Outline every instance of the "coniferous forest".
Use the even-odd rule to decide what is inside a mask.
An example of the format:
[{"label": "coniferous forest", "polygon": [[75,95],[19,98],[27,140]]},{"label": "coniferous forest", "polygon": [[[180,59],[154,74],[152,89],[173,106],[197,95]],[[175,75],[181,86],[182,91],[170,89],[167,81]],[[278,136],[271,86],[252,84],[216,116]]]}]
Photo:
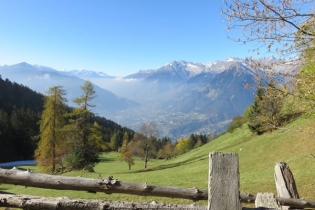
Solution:
[{"label": "coniferous forest", "polygon": [[12,82],[8,79],[2,79],[0,75],[0,162],[5,162],[21,160],[31,160],[36,159],[38,165],[43,171],[51,173],[60,173],[70,170],[79,170],[84,169],[93,171],[94,165],[99,162],[99,156],[100,152],[117,151],[121,153],[120,159],[127,162],[130,169],[135,157],[143,159],[145,169],[149,160],[153,158],[168,159],[187,152],[208,142],[217,136],[208,136],[200,134],[192,134],[187,138],[182,138],[173,143],[167,136],[161,139],[157,139],[158,133],[157,126],[153,123],[143,123],[138,133],[131,130],[103,117],[98,116],[91,112],[90,108],[95,106],[90,102],[95,96],[95,92],[92,84],[88,81],[81,87],[82,95],[72,100],[77,104],[77,107],[69,107],[65,98],[66,93],[61,86],[52,87],[48,90],[46,95],[38,93],[25,86]]},{"label": "coniferous forest", "polygon": [[[3,162],[21,160],[34,159],[34,151],[36,150],[40,137],[40,122],[42,113],[44,106],[45,96],[32,90],[25,86],[12,82],[8,79],[3,79],[0,75],[0,162]],[[127,136],[132,136],[134,132],[128,128],[120,126],[112,121],[96,115],[92,114],[89,119],[90,123],[95,123],[99,126],[102,138],[101,141],[108,144],[109,146],[112,136],[122,139],[124,134]],[[110,148],[103,147],[103,151],[110,150]],[[71,110],[70,106],[65,108]]]}]

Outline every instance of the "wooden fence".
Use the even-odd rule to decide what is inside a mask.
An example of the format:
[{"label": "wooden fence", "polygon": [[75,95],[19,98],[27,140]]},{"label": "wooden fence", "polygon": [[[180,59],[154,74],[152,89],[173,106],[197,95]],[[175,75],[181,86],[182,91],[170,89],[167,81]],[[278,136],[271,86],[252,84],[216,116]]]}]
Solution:
[{"label": "wooden fence", "polygon": [[[208,206],[183,205],[167,204],[153,202],[149,203],[141,203],[116,201],[91,200],[83,199],[53,198],[23,195],[5,194],[0,194],[0,207],[11,207],[27,209],[59,209],[75,210],[80,209],[166,209],[228,210],[255,209],[298,209],[311,208],[315,209],[315,201],[308,201],[303,199],[299,199],[298,193],[292,173],[286,163],[281,162],[276,164],[275,169],[275,179],[278,196],[268,193],[259,193],[255,195],[239,192],[239,168],[238,157],[236,153],[229,153],[213,152],[209,154],[209,178],[208,189],[202,190],[195,188],[183,188],[175,187],[150,185],[146,183],[129,183],[116,180],[112,177],[93,179],[78,177],[68,177],[62,176],[41,174],[28,171],[23,171],[16,169],[0,169],[0,183],[63,190],[75,190],[93,192],[103,192],[107,194],[117,193],[121,193],[146,196],[157,196],[189,199],[194,201],[203,200],[208,200]],[[255,203],[256,208],[242,208],[241,203]]]}]

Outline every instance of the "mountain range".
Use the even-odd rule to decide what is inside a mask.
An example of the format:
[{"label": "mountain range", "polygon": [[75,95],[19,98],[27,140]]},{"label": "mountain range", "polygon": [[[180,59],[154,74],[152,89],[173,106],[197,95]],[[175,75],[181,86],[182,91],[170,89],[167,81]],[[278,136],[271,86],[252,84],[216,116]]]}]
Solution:
[{"label": "mountain range", "polygon": [[[92,111],[99,115],[107,118],[137,131],[143,122],[156,122],[160,137],[167,136],[175,140],[181,137],[188,136],[193,133],[206,134],[217,134],[225,131],[232,118],[243,113],[246,107],[252,103],[254,96],[255,90],[244,88],[246,83],[253,83],[254,75],[248,59],[230,58],[224,61],[209,62],[204,64],[182,61],[173,61],[157,69],[141,70],[133,74],[118,78],[110,76],[105,73],[85,70],[59,71],[46,67],[24,63],[8,66],[0,66],[0,72],[2,78],[6,78],[29,87],[34,90],[45,94],[51,86],[61,85],[66,90],[69,105],[74,106],[71,99],[80,96],[80,87],[86,79],[90,80],[94,85],[97,97],[92,101],[96,106]],[[282,70],[288,66],[281,66]]]},{"label": "mountain range", "polygon": [[[68,105],[75,106],[72,100],[80,96],[81,92],[80,86],[84,84],[85,80],[75,76],[75,73],[70,72],[58,71],[51,68],[37,65],[31,65],[27,63],[23,62],[15,65],[7,66],[0,66],[0,74],[4,80],[6,78],[10,80],[18,83],[27,86],[32,89],[43,94],[47,93],[50,87],[55,86],[63,86],[63,88],[67,93],[66,97],[68,100]],[[111,118],[115,116],[114,114],[121,111],[133,106],[137,106],[139,104],[137,102],[120,97],[107,90],[106,90],[96,85],[94,87],[97,94],[97,97],[91,102],[99,108],[91,110],[101,116],[107,116]]]}]

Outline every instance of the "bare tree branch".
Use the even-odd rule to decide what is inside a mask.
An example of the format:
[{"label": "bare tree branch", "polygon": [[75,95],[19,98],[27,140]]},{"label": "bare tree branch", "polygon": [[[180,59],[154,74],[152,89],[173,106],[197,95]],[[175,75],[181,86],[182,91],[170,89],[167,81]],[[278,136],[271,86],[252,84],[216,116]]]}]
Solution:
[{"label": "bare tree branch", "polygon": [[[253,0],[249,1],[243,0],[223,0],[222,14],[228,25],[228,30],[233,29],[240,30],[241,34],[240,38],[232,39],[239,42],[261,42],[267,47],[267,51],[270,52],[271,47],[275,48],[275,53],[282,54],[287,54],[300,52],[307,47],[310,42],[315,39],[314,20],[315,15],[313,7],[315,5],[314,0],[305,1],[307,0]],[[300,44],[296,45],[297,40]],[[282,46],[281,49],[278,45]]]}]

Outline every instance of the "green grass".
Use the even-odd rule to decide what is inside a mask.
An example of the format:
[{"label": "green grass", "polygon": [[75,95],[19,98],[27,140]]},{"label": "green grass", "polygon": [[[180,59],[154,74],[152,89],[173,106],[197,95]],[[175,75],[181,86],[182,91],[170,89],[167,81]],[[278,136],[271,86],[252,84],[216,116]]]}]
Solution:
[{"label": "green grass", "polygon": [[[142,162],[138,159],[135,161],[135,165],[129,171],[127,164],[118,160],[119,154],[114,152],[108,153],[102,155],[102,161],[95,168],[95,173],[91,173],[83,171],[76,171],[65,174],[67,176],[75,176],[82,175],[83,177],[98,178],[100,173],[103,177],[110,175],[119,180],[127,182],[146,183],[155,185],[186,187],[185,188],[197,187],[201,189],[207,189],[208,169],[208,153],[214,151],[233,152],[238,153],[239,157],[241,191],[250,193],[265,192],[271,192],[276,193],[276,190],[273,176],[275,163],[281,161],[287,162],[293,173],[295,178],[300,196],[306,199],[315,200],[314,192],[315,180],[315,158],[307,158],[311,153],[315,151],[315,137],[304,132],[297,131],[300,127],[304,131],[311,129],[315,124],[314,120],[299,119],[282,130],[278,130],[261,136],[255,136],[244,126],[231,133],[224,134],[217,139],[203,146],[170,160],[150,160],[148,163],[148,169],[144,170]],[[68,191],[63,191],[22,187],[2,184],[0,187],[0,191],[21,194],[27,194],[43,196],[66,196],[72,198],[92,198],[108,200],[114,200],[148,202],[154,200],[159,202],[188,204],[192,202],[180,199],[176,199],[152,197],[144,197],[121,194],[117,194],[107,195],[102,193],[92,194],[86,192]],[[206,202],[197,202],[203,206]],[[36,171],[36,167],[31,169]]]}]

